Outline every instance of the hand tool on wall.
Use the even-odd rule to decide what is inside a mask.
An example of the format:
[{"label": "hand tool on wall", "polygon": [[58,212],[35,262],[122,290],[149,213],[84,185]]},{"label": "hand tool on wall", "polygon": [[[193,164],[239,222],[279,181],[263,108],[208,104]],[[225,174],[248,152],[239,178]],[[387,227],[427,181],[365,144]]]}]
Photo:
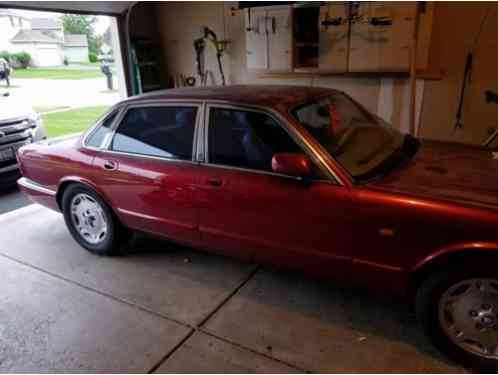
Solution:
[{"label": "hand tool on wall", "polygon": [[196,56],[196,60],[197,70],[202,85],[205,85],[206,81],[205,58],[204,52],[205,54],[206,41],[210,41],[214,46],[216,50],[217,60],[220,76],[222,81],[222,85],[225,86],[226,82],[223,68],[223,64],[222,60],[223,54],[229,42],[230,41],[224,40],[218,40],[216,33],[212,30],[206,26],[202,26],[201,31],[202,37],[195,39],[193,43]]}]

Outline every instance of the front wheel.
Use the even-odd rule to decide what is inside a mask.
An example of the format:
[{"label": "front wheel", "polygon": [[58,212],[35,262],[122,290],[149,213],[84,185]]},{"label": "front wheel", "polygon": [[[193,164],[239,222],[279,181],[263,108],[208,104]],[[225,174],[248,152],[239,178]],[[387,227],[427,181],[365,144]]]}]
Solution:
[{"label": "front wheel", "polygon": [[65,191],[62,198],[62,206],[65,222],[73,238],[84,248],[93,253],[100,255],[115,255],[119,252],[124,241],[129,238],[128,233],[120,224],[112,211],[99,195],[87,187],[80,185],[71,185]]},{"label": "front wheel", "polygon": [[462,267],[437,273],[426,280],[418,291],[416,297],[416,307],[417,317],[422,325],[425,332],[441,351],[462,364],[476,370],[496,372],[498,368],[498,276],[497,272],[474,269],[466,269]]}]

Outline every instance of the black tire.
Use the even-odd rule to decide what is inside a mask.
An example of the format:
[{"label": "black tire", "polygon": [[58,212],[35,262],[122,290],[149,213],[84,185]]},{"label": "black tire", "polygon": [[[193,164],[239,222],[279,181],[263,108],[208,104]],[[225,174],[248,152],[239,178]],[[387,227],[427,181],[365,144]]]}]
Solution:
[{"label": "black tire", "polygon": [[[114,213],[102,198],[95,192],[91,189],[81,184],[74,184],[67,187],[62,196],[62,209],[66,225],[75,241],[81,246],[90,252],[99,255],[111,256],[120,254],[122,247],[131,238],[131,231],[123,227]],[[101,207],[107,222],[107,232],[101,242],[94,244],[87,241],[79,232],[76,228],[71,217],[71,203],[74,197],[79,194],[86,194],[95,200]]]},{"label": "black tire", "polygon": [[460,282],[465,280],[477,278],[487,278],[498,279],[498,275],[496,271],[484,269],[474,265],[452,267],[429,276],[417,291],[415,300],[415,304],[417,319],[421,325],[425,333],[439,350],[450,358],[473,370],[484,372],[498,372],[498,359],[487,358],[464,349],[457,345],[447,336],[442,327],[438,317],[439,305],[440,300],[448,289]]}]

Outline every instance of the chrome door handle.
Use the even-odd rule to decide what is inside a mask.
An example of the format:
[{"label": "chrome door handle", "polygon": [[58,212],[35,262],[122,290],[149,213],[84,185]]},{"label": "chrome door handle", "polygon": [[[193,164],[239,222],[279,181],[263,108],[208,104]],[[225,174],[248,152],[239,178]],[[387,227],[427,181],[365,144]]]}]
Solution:
[{"label": "chrome door handle", "polygon": [[118,163],[113,161],[109,161],[109,160],[104,162],[104,169],[112,171],[117,169],[118,165]]}]

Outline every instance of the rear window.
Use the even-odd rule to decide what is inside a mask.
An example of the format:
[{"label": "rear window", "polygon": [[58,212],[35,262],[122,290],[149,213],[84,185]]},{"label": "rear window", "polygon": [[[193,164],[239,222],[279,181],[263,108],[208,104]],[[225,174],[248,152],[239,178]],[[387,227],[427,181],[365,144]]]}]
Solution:
[{"label": "rear window", "polygon": [[116,118],[118,111],[116,110],[107,117],[103,122],[90,136],[86,141],[86,145],[92,147],[100,148],[103,146],[104,142],[107,138],[107,137],[111,132],[111,128],[115,118]]}]

